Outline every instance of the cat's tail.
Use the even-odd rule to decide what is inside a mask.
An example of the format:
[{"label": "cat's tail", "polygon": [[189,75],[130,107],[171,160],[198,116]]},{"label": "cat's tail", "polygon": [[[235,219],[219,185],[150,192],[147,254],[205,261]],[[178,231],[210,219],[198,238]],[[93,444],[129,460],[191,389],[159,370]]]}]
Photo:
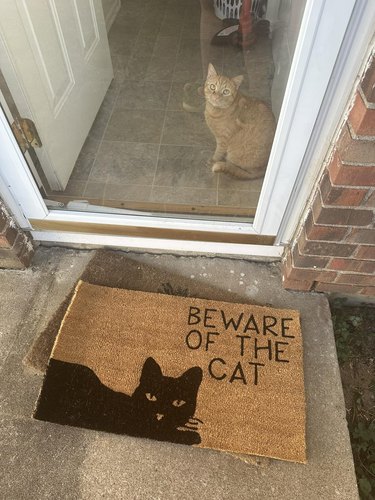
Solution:
[{"label": "cat's tail", "polygon": [[212,171],[217,173],[220,172],[227,173],[241,179],[247,180],[256,179],[264,176],[264,168],[252,169],[248,171],[228,161],[221,161],[219,162],[215,162],[212,167]]}]

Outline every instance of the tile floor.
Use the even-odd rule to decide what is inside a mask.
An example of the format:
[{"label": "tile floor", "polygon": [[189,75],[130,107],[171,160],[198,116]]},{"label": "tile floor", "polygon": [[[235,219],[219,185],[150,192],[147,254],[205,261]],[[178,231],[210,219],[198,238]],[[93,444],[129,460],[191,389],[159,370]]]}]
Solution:
[{"label": "tile floor", "polygon": [[[65,191],[53,194],[76,199],[87,199],[92,203],[114,206],[126,206],[126,202],[197,205],[209,207],[228,207],[228,213],[233,214],[236,208],[250,209],[249,213],[254,212],[263,180],[243,181],[221,174],[213,174],[205,163],[214,150],[214,139],[206,125],[203,113],[189,113],[182,108],[183,87],[186,82],[203,81],[201,46],[210,52],[208,58],[218,70],[230,76],[246,74],[241,90],[269,102],[273,70],[271,39],[259,38],[256,45],[245,53],[231,46],[211,46],[210,38],[202,39],[200,31],[200,0],[123,0],[121,9],[109,33],[109,42],[115,75],[82,150]],[[221,21],[217,18],[217,30],[222,27]]]}]

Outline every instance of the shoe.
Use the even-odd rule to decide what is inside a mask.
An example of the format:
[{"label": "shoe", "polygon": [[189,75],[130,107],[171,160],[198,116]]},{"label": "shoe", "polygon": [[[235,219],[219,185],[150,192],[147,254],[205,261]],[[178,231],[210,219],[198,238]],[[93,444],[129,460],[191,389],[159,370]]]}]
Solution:
[{"label": "shoe", "polygon": [[204,111],[205,103],[203,92],[203,88],[201,83],[196,82],[194,83],[186,83],[184,86],[183,104],[182,104],[185,111],[198,113]]}]

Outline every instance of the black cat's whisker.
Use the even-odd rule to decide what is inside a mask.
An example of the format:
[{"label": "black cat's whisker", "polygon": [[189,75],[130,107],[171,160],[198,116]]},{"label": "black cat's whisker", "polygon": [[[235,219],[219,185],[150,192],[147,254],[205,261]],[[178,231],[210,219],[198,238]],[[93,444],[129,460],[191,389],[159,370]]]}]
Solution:
[{"label": "black cat's whisker", "polygon": [[198,430],[199,424],[196,422],[194,422],[190,420],[189,421],[185,423],[183,427],[190,429]]},{"label": "black cat's whisker", "polygon": [[199,423],[203,424],[203,421],[196,417],[192,418],[191,419],[190,417],[189,422],[194,423]]}]

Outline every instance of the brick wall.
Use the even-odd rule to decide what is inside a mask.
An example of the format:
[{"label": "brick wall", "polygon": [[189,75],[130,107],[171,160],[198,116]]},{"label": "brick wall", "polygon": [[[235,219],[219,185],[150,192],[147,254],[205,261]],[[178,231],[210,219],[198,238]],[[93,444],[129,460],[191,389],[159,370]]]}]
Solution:
[{"label": "brick wall", "polygon": [[374,218],[375,196],[375,59],[373,55],[354,96],[348,116],[315,188],[312,200],[304,215],[303,222],[298,229],[292,244],[286,251],[283,263],[283,279],[285,288],[308,291],[332,292],[375,296],[375,239]]},{"label": "brick wall", "polygon": [[15,221],[0,198],[0,268],[21,269],[27,267],[30,263],[34,252],[33,243],[30,235],[19,228]]}]

